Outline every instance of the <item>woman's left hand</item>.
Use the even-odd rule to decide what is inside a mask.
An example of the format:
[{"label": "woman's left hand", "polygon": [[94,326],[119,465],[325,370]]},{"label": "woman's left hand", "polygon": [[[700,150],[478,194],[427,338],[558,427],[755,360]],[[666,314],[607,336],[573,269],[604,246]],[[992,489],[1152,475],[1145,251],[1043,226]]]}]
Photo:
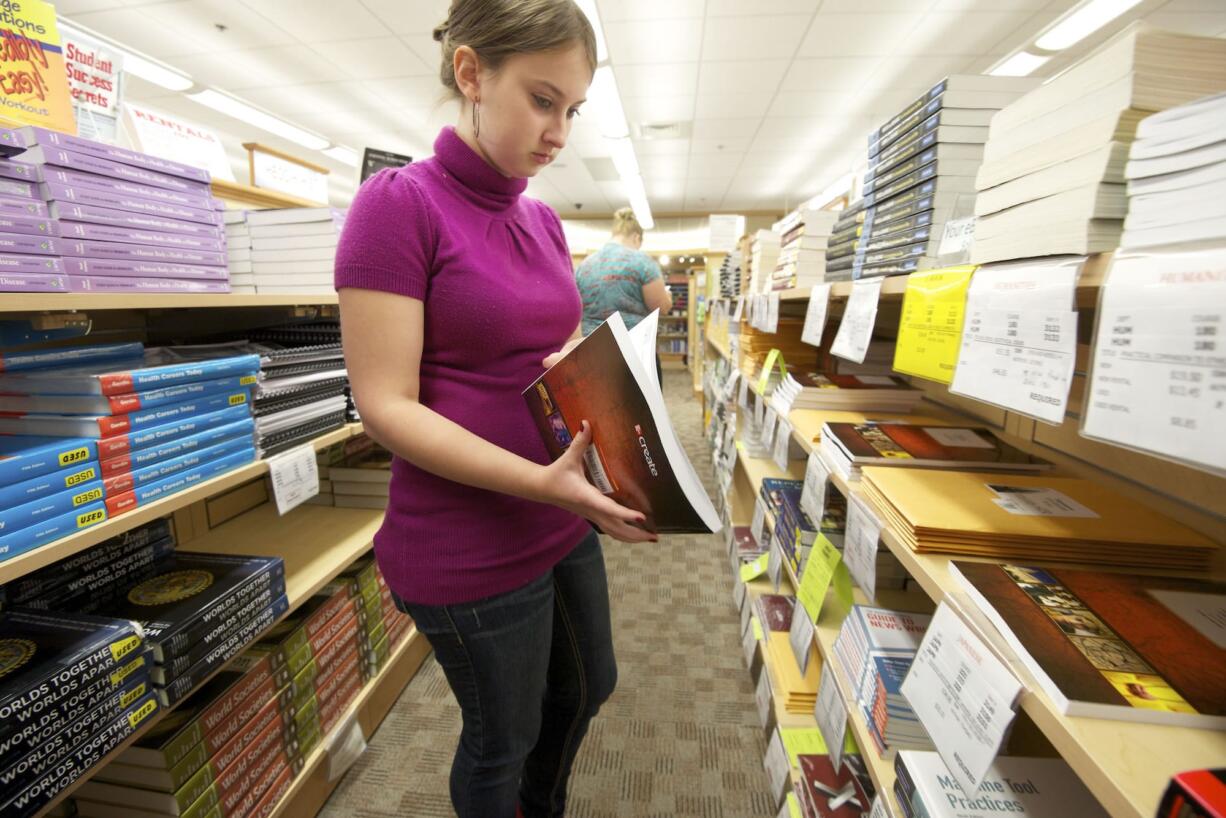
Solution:
[{"label": "woman's left hand", "polygon": [[566,342],[562,349],[548,356],[542,361],[543,365],[546,369],[551,368],[584,339],[576,338]]}]

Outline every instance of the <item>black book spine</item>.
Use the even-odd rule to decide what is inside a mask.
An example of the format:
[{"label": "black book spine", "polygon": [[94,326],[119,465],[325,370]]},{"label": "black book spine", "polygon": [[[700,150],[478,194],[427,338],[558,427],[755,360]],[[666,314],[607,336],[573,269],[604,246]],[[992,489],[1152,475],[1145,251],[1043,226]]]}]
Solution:
[{"label": "black book spine", "polygon": [[873,208],[866,218],[862,234],[871,236],[876,225],[907,216],[920,211],[932,209],[936,188],[936,180],[930,180],[884,202]]},{"label": "black book spine", "polygon": [[937,144],[941,116],[939,112],[924,121],[876,158],[877,164],[868,172],[874,175],[884,172],[911,156]]},{"label": "black book spine", "polygon": [[146,674],[140,674],[130,680],[101,704],[86,712],[80,718],[72,719],[59,731],[44,738],[20,756],[6,761],[0,774],[0,788],[7,792],[17,792],[36,781],[48,770],[64,758],[83,741],[102,729],[138,701],[153,691]]},{"label": "black book spine", "polygon": [[875,143],[871,143],[870,151],[871,155],[877,155],[905,136],[907,132],[941,110],[943,106],[943,94],[933,98],[917,100],[919,107],[914,103],[905,110],[905,117],[895,117],[892,128],[879,134]]},{"label": "black book spine", "polygon": [[253,597],[269,587],[276,589],[278,593],[284,593],[284,565],[278,560],[252,576],[197,617],[177,623],[150,635],[148,640],[154,644],[155,654],[159,662],[164,662],[190,650],[195,642],[210,632],[218,621],[223,620]]},{"label": "black book spine", "polygon": [[894,767],[896,775],[896,781],[901,787],[902,792],[906,800],[910,800],[916,789],[915,784],[906,765],[901,756],[896,754],[894,763]]},{"label": "black book spine", "polygon": [[215,647],[213,651],[185,673],[176,678],[169,684],[159,689],[159,696],[164,706],[170,707],[180,701],[213,672],[239,653],[263,631],[272,625],[288,608],[288,600],[282,595],[273,605],[253,618]]},{"label": "black book spine", "polygon": [[901,808],[905,818],[917,818],[912,804],[906,795],[899,779],[896,779],[893,786],[895,797]]},{"label": "black book spine", "polygon": [[864,194],[881,189],[925,165],[936,160],[937,156],[937,147],[932,147],[909,158],[887,171],[872,179],[866,179],[864,185]]},{"label": "black book spine", "polygon": [[97,733],[82,743],[37,781],[13,796],[0,809],[5,818],[27,818],[33,815],[57,796],[61,791],[87,773],[102,759],[150,719],[159,710],[156,696],[151,692]]},{"label": "black book spine", "polygon": [[937,174],[937,162],[932,162],[896,180],[892,183],[882,188],[865,195],[865,199],[872,204],[884,201],[898,194],[932,179]]},{"label": "black book spine", "polygon": [[871,254],[877,251],[881,251],[916,243],[929,241],[931,234],[931,226],[921,226],[912,229],[890,234],[874,240],[868,243],[867,250],[869,254],[866,258],[872,258]]},{"label": "black book spine", "polygon": [[111,563],[96,570],[81,575],[55,590],[14,604],[40,610],[69,610],[79,613],[96,613],[104,610],[124,587],[147,578],[156,573],[158,561],[174,551],[175,542],[173,538],[167,537],[119,557]]},{"label": "black book spine", "polygon": [[275,598],[284,592],[266,584],[263,589],[250,596],[242,607],[231,612],[229,616],[219,622],[205,637],[195,641],[187,652],[158,664],[154,671],[154,680],[160,684],[165,684],[170,680],[188,670],[198,661],[210,653],[215,645],[240,628],[246,619],[272,604]]}]

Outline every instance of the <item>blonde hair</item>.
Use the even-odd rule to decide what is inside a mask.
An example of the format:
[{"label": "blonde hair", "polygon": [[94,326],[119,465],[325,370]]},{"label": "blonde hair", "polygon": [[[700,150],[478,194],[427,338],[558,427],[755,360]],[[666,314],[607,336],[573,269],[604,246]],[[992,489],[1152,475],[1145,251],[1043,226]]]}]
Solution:
[{"label": "blonde hair", "polygon": [[483,67],[496,72],[508,57],[516,54],[549,51],[577,42],[585,48],[590,68],[594,74],[597,62],[597,46],[594,32],[586,16],[573,0],[452,0],[447,20],[433,30],[433,37],[442,46],[441,83],[456,97],[462,96],[455,78],[453,63],[455,52],[460,46],[468,46],[476,53]]},{"label": "blonde hair", "polygon": [[612,236],[642,237],[644,232],[631,207],[624,207],[613,213],[613,221]]}]

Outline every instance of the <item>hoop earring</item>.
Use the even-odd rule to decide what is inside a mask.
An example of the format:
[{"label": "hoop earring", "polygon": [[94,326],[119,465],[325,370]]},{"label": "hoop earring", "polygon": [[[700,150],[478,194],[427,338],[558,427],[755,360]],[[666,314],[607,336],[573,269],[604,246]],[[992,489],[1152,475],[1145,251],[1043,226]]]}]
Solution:
[{"label": "hoop earring", "polygon": [[473,120],[474,138],[479,137],[480,124],[479,115],[479,101],[474,101],[473,106]]}]

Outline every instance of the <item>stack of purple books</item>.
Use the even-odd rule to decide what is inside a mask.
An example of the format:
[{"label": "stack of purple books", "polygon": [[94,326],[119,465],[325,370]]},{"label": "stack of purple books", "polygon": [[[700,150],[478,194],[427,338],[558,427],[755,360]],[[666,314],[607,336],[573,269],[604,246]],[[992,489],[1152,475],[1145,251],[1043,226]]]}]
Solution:
[{"label": "stack of purple books", "polygon": [[211,195],[209,174],[205,170],[118,147],[36,127],[27,127],[0,137],[0,152],[22,151],[0,159],[0,291],[189,292],[230,292],[221,202]]}]

